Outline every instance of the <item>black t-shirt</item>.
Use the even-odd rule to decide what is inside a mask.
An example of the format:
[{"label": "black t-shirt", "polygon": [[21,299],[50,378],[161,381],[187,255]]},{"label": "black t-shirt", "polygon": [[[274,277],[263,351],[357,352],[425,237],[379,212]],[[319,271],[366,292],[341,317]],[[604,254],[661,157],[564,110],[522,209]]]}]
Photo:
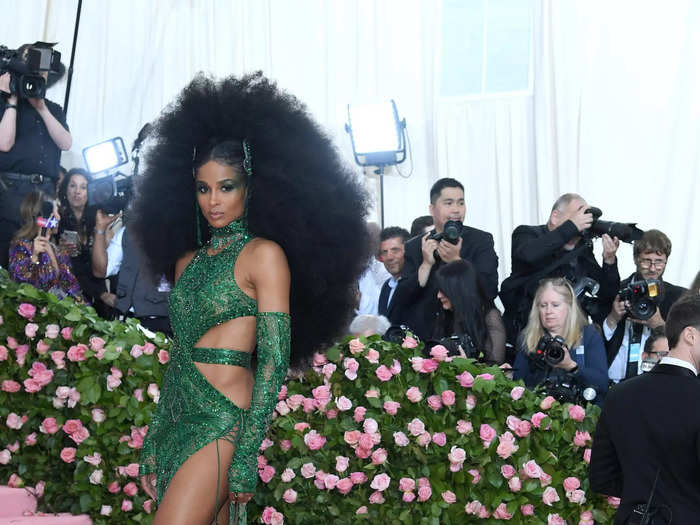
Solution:
[{"label": "black t-shirt", "polygon": [[[10,172],[30,174],[40,174],[54,178],[58,178],[58,171],[60,160],[60,149],[53,141],[42,119],[38,113],[27,100],[21,99],[17,101],[18,109],[8,111],[17,111],[15,144],[9,152],[0,152],[0,172]],[[51,113],[65,129],[69,130],[62,107],[46,98],[46,105]],[[0,120],[6,110],[7,99],[0,97]]]}]

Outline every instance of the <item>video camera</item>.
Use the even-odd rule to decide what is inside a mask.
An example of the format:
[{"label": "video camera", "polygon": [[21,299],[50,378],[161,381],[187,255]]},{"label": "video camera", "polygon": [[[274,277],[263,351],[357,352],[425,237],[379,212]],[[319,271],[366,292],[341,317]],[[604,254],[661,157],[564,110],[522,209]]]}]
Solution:
[{"label": "video camera", "polygon": [[0,45],[0,75],[9,72],[11,76],[10,85],[10,93],[26,99],[31,98],[44,98],[46,91],[46,81],[41,74],[45,72],[62,73],[61,56],[60,52],[51,49],[56,43],[36,42],[26,50],[24,56],[20,56],[19,50],[12,50]]},{"label": "video camera", "polygon": [[657,309],[657,301],[662,291],[661,282],[657,280],[652,279],[648,280],[632,281],[625,287],[618,292],[620,299],[630,305],[625,307],[632,318],[640,320],[646,320],[652,317],[655,313]]},{"label": "video camera", "polygon": [[605,234],[607,234],[612,237],[617,237],[622,241],[628,243],[641,239],[644,231],[638,228],[635,223],[622,223],[599,220],[603,213],[599,208],[591,207],[584,211],[593,215],[593,222],[591,226],[583,232],[583,236],[590,239],[600,237]]},{"label": "video camera", "polygon": [[454,245],[457,245],[462,234],[463,229],[463,225],[461,222],[454,220],[448,220],[445,224],[441,233],[434,233],[427,237],[430,240],[435,240],[439,242],[444,239]]}]

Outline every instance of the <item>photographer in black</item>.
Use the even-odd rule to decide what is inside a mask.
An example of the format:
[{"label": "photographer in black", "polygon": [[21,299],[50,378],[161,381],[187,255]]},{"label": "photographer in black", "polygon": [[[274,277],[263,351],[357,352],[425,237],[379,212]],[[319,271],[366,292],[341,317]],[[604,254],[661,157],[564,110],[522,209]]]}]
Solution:
[{"label": "photographer in black", "polygon": [[434,230],[410,240],[405,244],[405,262],[403,272],[393,300],[404,314],[407,324],[418,337],[426,341],[431,335],[436,316],[440,310],[440,304],[437,298],[436,271],[444,264],[464,259],[470,261],[482,279],[486,295],[490,301],[496,297],[498,289],[498,258],[494,250],[494,242],[491,234],[462,224],[466,214],[464,187],[458,180],[443,177],[432,186],[430,193],[430,212],[434,220]]},{"label": "photographer in black", "polygon": [[445,346],[452,355],[464,355],[465,357],[480,358],[491,364],[503,364],[505,356],[505,330],[500,313],[495,307],[492,299],[487,297],[478,274],[469,261],[460,260],[442,266],[437,272],[436,277],[438,290],[437,295],[442,307],[438,314],[433,330],[433,343]]},{"label": "photographer in black", "polygon": [[[72,141],[64,114],[60,106],[42,96],[26,98],[21,91],[17,91],[16,73],[0,70],[0,147],[0,265],[7,266],[9,243],[19,226],[19,204],[27,194],[33,191],[40,191],[49,196],[55,195],[61,151],[69,151]],[[15,63],[20,65],[27,60],[30,49],[38,52],[34,44],[26,44],[17,49]],[[42,71],[40,75],[45,82],[49,77],[49,71]]]},{"label": "photographer in black", "polygon": [[615,525],[645,523],[649,525],[698,523],[700,515],[700,383],[697,376],[700,365],[700,295],[683,297],[673,305],[667,317],[665,329],[671,351],[649,372],[623,382],[612,388],[600,415],[594,435],[589,474],[591,491],[622,498],[614,520]]},{"label": "photographer in black", "polygon": [[663,276],[672,248],[671,240],[660,230],[650,230],[634,243],[633,252],[636,271],[621,283],[620,290],[623,296],[617,295],[603,325],[603,330],[606,341],[610,379],[616,382],[640,374],[643,359],[641,350],[653,329],[664,326],[666,317],[672,305],[685,293],[686,289],[664,281]]},{"label": "photographer in black", "polygon": [[552,394],[553,389],[565,396],[554,395],[562,400],[580,402],[586,388],[596,389],[595,402],[601,405],[607,391],[608,383],[604,343],[596,328],[589,324],[575,297],[572,285],[564,278],[547,278],[537,288],[530,311],[528,323],[518,338],[518,349],[514,366],[514,379],[523,379],[529,389],[543,384]]},{"label": "photographer in black", "polygon": [[620,239],[602,233],[603,251],[603,266],[597,262],[592,249],[591,228],[596,220],[587,203],[580,195],[569,193],[559,197],[553,206],[547,224],[538,226],[519,225],[513,232],[511,253],[512,273],[502,284],[500,296],[504,306],[504,321],[506,326],[508,343],[514,345],[518,334],[527,322],[528,314],[539,280],[549,277],[566,277],[574,286],[582,277],[589,277],[599,284],[597,311],[587,311],[595,323],[602,323],[619,288],[619,277],[616,254]]}]

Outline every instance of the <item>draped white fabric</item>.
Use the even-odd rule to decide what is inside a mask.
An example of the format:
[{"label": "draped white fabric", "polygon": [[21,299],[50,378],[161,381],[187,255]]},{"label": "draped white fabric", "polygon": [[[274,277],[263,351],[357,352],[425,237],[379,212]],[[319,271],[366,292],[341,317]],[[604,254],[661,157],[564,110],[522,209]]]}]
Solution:
[{"label": "draped white fabric", "polygon": [[[700,39],[695,29],[700,21],[700,4],[691,0],[678,0],[659,9],[657,3],[622,0],[617,2],[537,0],[534,21],[534,89],[531,95],[441,100],[439,88],[441,28],[440,3],[432,0],[211,0],[191,1],[84,0],[68,114],[75,145],[62,162],[68,167],[81,164],[81,148],[119,134],[130,144],[143,124],[153,119],[198,70],[221,76],[260,69],[305,102],[351,164],[351,147],[344,129],[347,102],[394,98],[408,125],[413,157],[413,174],[408,180],[390,172],[385,179],[385,224],[408,227],[413,218],[427,213],[429,185],[442,176],[460,179],[467,189],[468,223],[494,233],[502,278],[510,272],[510,234],[515,225],[543,223],[557,195],[575,190],[603,209],[606,219],[639,222],[642,228],[659,228],[671,237],[675,248],[665,277],[686,287],[700,266],[700,212],[695,204],[699,192],[698,136]],[[13,47],[31,40],[58,41],[65,65],[69,62],[77,0],[4,0],[0,20],[0,43]],[[621,275],[632,272],[631,248],[620,248]],[[66,79],[50,90],[49,97],[62,104]]]}]

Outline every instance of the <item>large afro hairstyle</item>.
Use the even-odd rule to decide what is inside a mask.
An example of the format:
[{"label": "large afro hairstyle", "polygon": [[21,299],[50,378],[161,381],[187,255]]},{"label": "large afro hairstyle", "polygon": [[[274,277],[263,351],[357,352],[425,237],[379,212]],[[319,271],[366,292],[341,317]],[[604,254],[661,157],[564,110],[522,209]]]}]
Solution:
[{"label": "large afro hairstyle", "polygon": [[[312,354],[332,344],[345,330],[356,306],[357,280],[366,267],[369,256],[369,239],[366,223],[368,197],[354,173],[346,167],[329,138],[311,118],[303,104],[258,72],[238,78],[231,77],[218,81],[200,74],[184,89],[175,102],[165,109],[154,128],[152,144],[145,157],[146,168],[137,185],[131,225],[154,271],[172,276],[176,260],[187,252],[198,249],[193,153],[218,142],[248,140],[252,155],[252,174],[248,182],[248,227],[252,234],[278,243],[286,254],[291,272],[291,365],[297,367],[305,365]],[[201,228],[202,242],[209,238],[206,228]]]}]

